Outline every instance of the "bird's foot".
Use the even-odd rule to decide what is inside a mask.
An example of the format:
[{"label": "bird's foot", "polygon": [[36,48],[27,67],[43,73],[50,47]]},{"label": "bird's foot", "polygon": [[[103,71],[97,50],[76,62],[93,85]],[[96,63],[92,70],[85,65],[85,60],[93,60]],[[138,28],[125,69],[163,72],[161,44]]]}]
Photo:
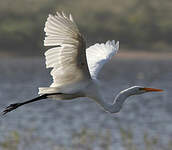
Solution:
[{"label": "bird's foot", "polygon": [[13,103],[15,104],[11,104],[7,107],[5,109],[2,113],[2,115],[4,115],[11,111],[12,111],[21,105],[19,104],[21,103]]}]

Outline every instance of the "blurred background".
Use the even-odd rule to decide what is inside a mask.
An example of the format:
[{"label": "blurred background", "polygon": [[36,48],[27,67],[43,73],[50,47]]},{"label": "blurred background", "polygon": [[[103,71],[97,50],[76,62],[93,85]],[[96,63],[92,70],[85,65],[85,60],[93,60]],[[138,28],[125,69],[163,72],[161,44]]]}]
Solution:
[{"label": "blurred background", "polygon": [[100,73],[100,78],[110,89],[103,89],[108,99],[113,99],[113,95],[115,95],[122,90],[134,85],[139,85],[160,88],[166,92],[150,94],[129,98],[120,113],[116,114],[109,114],[100,109],[95,102],[85,99],[70,102],[50,101],[49,100],[27,105],[5,116],[0,118],[0,150],[96,150],[172,150],[172,103],[171,99],[172,95],[172,35],[172,1],[170,0],[110,0],[89,0],[85,1],[75,0],[0,0],[0,86],[0,111],[9,104],[19,101],[23,101],[37,96],[38,87],[43,86],[48,86],[52,81],[49,71],[45,67],[43,54],[47,48],[43,47],[44,31],[44,25],[49,13],[55,14],[56,11],[63,11],[68,14],[72,14],[81,32],[84,36],[89,46],[97,42],[101,43],[106,41],[115,39],[120,41],[120,51],[103,69],[105,73]]},{"label": "blurred background", "polygon": [[18,54],[27,56],[28,55],[40,55],[40,51],[42,51],[44,32],[43,33],[44,24],[49,13],[55,14],[56,11],[63,11],[67,13],[72,13],[82,33],[83,33],[89,44],[96,42],[102,42],[108,39],[116,39],[121,41],[121,48],[133,50],[160,51],[171,51],[172,27],[172,4],[171,0],[148,0],[150,1],[134,0],[121,1],[117,0],[94,0],[94,2],[90,0],[85,1],[75,0],[5,0],[1,0],[0,13],[0,39],[1,51],[4,53],[8,53],[16,55]]}]

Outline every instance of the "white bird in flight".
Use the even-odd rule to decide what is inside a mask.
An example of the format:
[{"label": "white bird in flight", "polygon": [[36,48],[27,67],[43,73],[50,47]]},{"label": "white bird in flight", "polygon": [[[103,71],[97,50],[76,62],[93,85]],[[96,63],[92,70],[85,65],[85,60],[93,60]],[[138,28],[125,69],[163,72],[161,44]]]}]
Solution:
[{"label": "white bird in flight", "polygon": [[112,56],[116,54],[119,48],[119,42],[112,41],[108,41],[104,44],[105,43],[97,43],[87,48],[86,47],[86,43],[77,26],[71,14],[67,17],[63,12],[61,14],[57,12],[56,15],[49,15],[46,22],[44,30],[46,36],[44,42],[44,46],[52,47],[45,52],[46,62],[46,68],[52,68],[51,74],[53,78],[53,83],[48,87],[39,87],[39,94],[40,96],[30,100],[24,102],[12,104],[7,107],[3,112],[3,115],[25,104],[49,98],[60,100],[71,100],[75,98],[83,97],[87,97],[92,99],[96,102],[101,105],[104,110],[111,113],[116,113],[120,111],[124,102],[129,96],[142,94],[148,92],[157,92],[164,91],[160,89],[148,88],[140,86],[134,86],[120,92],[114,99],[113,104],[109,104],[104,97],[104,93],[100,90],[102,86],[101,82],[97,78],[99,72],[105,63],[106,63],[110,60]]}]

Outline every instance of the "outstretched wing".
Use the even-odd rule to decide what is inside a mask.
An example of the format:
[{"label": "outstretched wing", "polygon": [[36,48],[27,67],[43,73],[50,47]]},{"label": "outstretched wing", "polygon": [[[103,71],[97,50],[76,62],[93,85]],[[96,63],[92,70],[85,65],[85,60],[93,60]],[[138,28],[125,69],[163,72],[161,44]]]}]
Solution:
[{"label": "outstretched wing", "polygon": [[104,44],[105,43],[98,44],[98,43],[86,49],[87,60],[90,73],[92,78],[95,79],[97,78],[99,72],[105,63],[106,63],[110,60],[112,56],[116,54],[119,48],[119,40],[116,44],[114,40],[112,41],[108,41]]},{"label": "outstretched wing", "polygon": [[80,88],[81,84],[82,83],[90,78],[90,74],[88,68],[87,61],[86,61],[85,42],[76,25],[70,13],[69,17],[68,17],[63,13],[61,14],[57,12],[56,16],[50,15],[49,16],[46,22],[44,30],[46,32],[46,36],[44,41],[44,45],[47,46],[53,46],[53,48],[51,48],[45,52],[46,62],[46,67],[49,68],[53,68],[51,72],[51,74],[53,78],[53,82],[50,87],[68,87],[70,92],[70,87],[74,89],[78,84],[78,88]]}]

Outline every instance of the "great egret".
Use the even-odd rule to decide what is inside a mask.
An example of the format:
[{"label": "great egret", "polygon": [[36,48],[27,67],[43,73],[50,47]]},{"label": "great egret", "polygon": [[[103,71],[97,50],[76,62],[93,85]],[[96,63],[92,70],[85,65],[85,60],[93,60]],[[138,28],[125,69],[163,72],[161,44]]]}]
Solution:
[{"label": "great egret", "polygon": [[120,92],[116,97],[113,104],[110,104],[104,99],[103,94],[100,90],[102,85],[100,81],[97,78],[98,73],[105,63],[109,61],[112,56],[116,54],[119,48],[119,42],[112,41],[108,41],[104,44],[105,43],[97,44],[93,45],[86,49],[86,43],[83,37],[79,31],[75,23],[71,14],[67,17],[63,12],[61,14],[57,12],[56,15],[49,15],[45,24],[44,32],[46,36],[44,42],[44,46],[53,46],[45,52],[46,62],[46,68],[53,68],[51,74],[53,78],[53,82],[50,87],[39,87],[39,94],[40,96],[33,99],[25,102],[12,104],[7,107],[3,112],[3,115],[25,104],[44,99],[51,98],[59,100],[70,100],[74,98],[83,97],[88,97],[94,100],[103,107],[105,111],[112,113],[116,113],[120,111],[124,102],[129,96],[141,94],[148,92],[159,92],[163,90],[159,89],[147,88],[139,86],[134,86]]}]

